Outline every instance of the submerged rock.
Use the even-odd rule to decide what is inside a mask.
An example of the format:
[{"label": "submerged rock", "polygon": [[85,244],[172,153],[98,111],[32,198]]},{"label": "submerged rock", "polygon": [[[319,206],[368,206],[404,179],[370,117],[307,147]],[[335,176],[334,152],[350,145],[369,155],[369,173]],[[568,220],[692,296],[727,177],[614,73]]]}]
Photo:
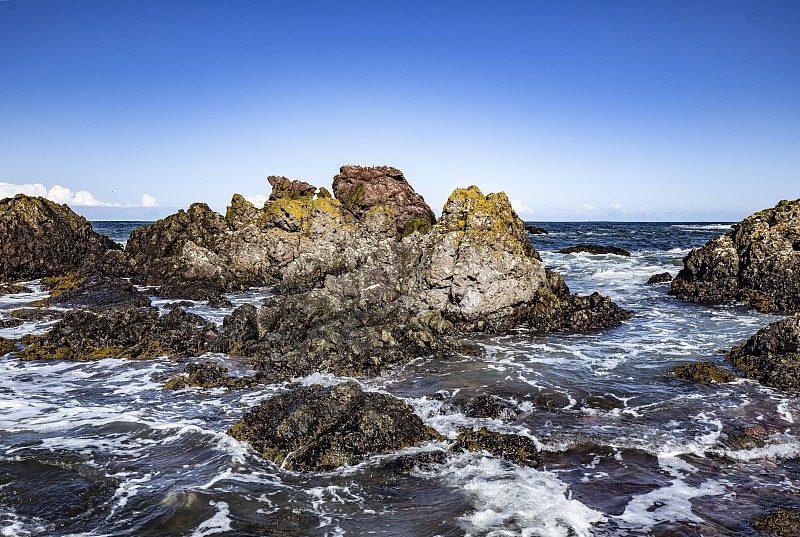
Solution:
[{"label": "submerged rock", "polygon": [[795,537],[800,536],[800,515],[786,510],[779,510],[762,517],[757,518],[751,521],[751,526],[756,530],[770,536],[777,537]]},{"label": "submerged rock", "polygon": [[692,250],[684,259],[684,267],[672,282],[670,293],[683,300],[706,303],[719,303],[740,301],[763,312],[788,313],[800,311],[800,200],[782,201],[773,208],[753,214],[733,226],[733,230],[720,237],[710,240],[701,248]]},{"label": "submerged rock", "polygon": [[400,170],[386,166],[375,167],[343,166],[333,180],[333,191],[336,198],[341,201],[344,207],[355,215],[361,221],[373,207],[381,206],[392,212],[397,232],[402,236],[418,231],[426,232],[432,227],[436,220],[433,212],[424,200],[408,183]]},{"label": "submerged rock", "polygon": [[772,323],[760,330],[743,345],[732,348],[726,355],[727,359],[748,377],[768,386],[800,395],[800,313]]},{"label": "submerged rock", "polygon": [[675,376],[682,379],[697,382],[713,382],[724,383],[736,381],[736,377],[732,374],[711,362],[697,362],[674,367],[672,371]]},{"label": "submerged rock", "polygon": [[662,273],[656,274],[652,276],[647,280],[646,284],[654,284],[671,282],[673,278],[669,272],[664,272]]},{"label": "submerged rock", "polygon": [[506,434],[490,431],[484,427],[476,431],[465,431],[460,434],[453,445],[453,449],[460,449],[468,451],[486,451],[493,455],[500,457],[520,465],[535,467],[541,466],[542,461],[535,443],[532,439],[523,436],[512,434]]},{"label": "submerged rock", "polygon": [[228,369],[221,365],[211,362],[204,362],[200,363],[192,363],[187,365],[182,373],[174,376],[165,383],[164,390],[177,390],[190,387],[215,388],[239,389],[252,387],[259,382],[257,378],[253,376],[234,376],[228,375]]},{"label": "submerged rock", "polygon": [[21,360],[52,359],[85,360],[113,358],[145,359],[165,356],[176,357],[199,356],[205,352],[206,341],[214,339],[217,335],[213,325],[200,317],[180,310],[174,310],[162,317],[155,308],[145,309],[126,308],[114,310],[104,314],[83,310],[71,310],[46,334],[37,338],[30,346],[17,354]]},{"label": "submerged rock", "polygon": [[580,244],[575,246],[559,250],[557,253],[565,254],[578,253],[603,254],[611,254],[623,256],[630,256],[631,253],[619,247],[587,244]]},{"label": "submerged rock", "polygon": [[372,455],[392,452],[428,441],[443,439],[436,431],[424,425],[408,404],[388,394],[363,391],[357,383],[350,382],[332,387],[312,386],[297,386],[285,393],[265,400],[245,414],[228,432],[233,438],[249,443],[260,455],[289,470],[330,471],[342,466],[355,464]]},{"label": "submerged rock", "polygon": [[107,252],[121,249],[121,247],[108,238],[93,231],[90,223],[84,218],[76,214],[66,205],[60,205],[41,197],[33,197],[19,194],[14,197],[0,200],[0,275],[8,279],[31,279],[47,276],[60,275],[70,271],[96,272]]}]

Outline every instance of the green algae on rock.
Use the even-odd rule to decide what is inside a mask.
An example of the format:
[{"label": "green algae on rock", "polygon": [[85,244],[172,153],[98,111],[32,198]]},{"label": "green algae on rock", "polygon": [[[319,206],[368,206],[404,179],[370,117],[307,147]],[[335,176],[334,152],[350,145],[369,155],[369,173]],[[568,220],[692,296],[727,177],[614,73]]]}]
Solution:
[{"label": "green algae on rock", "polygon": [[108,238],[93,231],[90,223],[84,218],[76,214],[66,205],[60,205],[44,198],[19,194],[13,197],[0,200],[0,273],[7,279],[32,279],[47,276],[58,276],[70,271],[94,271],[99,269],[107,252],[121,250],[120,246]]},{"label": "green algae on rock", "polygon": [[3,356],[12,352],[16,350],[16,341],[8,338],[0,337],[0,356]]},{"label": "green algae on rock", "polygon": [[768,386],[800,395],[800,313],[772,323],[761,329],[744,344],[733,348],[725,355],[728,360],[748,377]]},{"label": "green algae on rock", "polygon": [[790,313],[800,311],[800,200],[789,201],[783,200],[774,207],[758,212],[744,219],[723,236],[711,240],[701,248],[692,250],[684,259],[684,267],[672,282],[670,293],[683,300],[707,303],[719,303],[740,301],[766,313]]},{"label": "green algae on rock", "polygon": [[751,521],[751,526],[758,531],[770,536],[777,537],[795,537],[800,536],[800,515],[786,510],[779,510],[762,517],[757,518]]},{"label": "green algae on rock", "polygon": [[340,466],[356,464],[375,454],[389,453],[432,440],[442,440],[441,435],[423,423],[408,404],[390,395],[376,392],[364,392],[356,382],[349,382],[332,387],[312,386],[295,386],[285,393],[265,400],[246,413],[228,432],[232,437],[249,444],[263,457],[288,470],[313,471],[321,472],[334,470]]},{"label": "green algae on rock", "polygon": [[192,363],[187,365],[183,372],[174,376],[164,384],[164,390],[177,390],[190,387],[215,388],[239,389],[252,387],[260,381],[254,376],[234,376],[228,375],[228,369],[222,365],[207,361],[200,363]]},{"label": "green algae on rock", "polygon": [[703,361],[705,362],[697,362],[674,367],[672,371],[675,376],[682,379],[697,382],[711,382],[724,383],[736,381],[736,376],[716,365],[711,362]]},{"label": "green algae on rock", "polygon": [[535,443],[532,439],[520,435],[499,433],[483,428],[476,431],[466,431],[459,434],[452,448],[470,451],[486,451],[495,456],[501,457],[522,466],[540,467],[542,462]]},{"label": "green algae on rock", "polygon": [[11,283],[5,284],[0,284],[0,296],[11,294],[31,293],[32,291],[30,288],[23,286]]}]

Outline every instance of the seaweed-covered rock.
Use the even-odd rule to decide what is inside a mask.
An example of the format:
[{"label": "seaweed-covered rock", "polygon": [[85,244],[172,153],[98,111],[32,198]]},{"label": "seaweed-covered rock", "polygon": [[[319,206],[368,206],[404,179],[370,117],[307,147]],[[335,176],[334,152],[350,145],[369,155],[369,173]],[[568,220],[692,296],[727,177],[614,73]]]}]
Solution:
[{"label": "seaweed-covered rock", "polygon": [[800,313],[772,323],[760,330],[743,345],[732,348],[726,355],[727,359],[748,377],[768,386],[795,393],[800,394]]},{"label": "seaweed-covered rock", "polygon": [[164,386],[164,390],[177,390],[190,387],[215,388],[239,389],[252,387],[258,383],[258,379],[254,376],[232,376],[228,374],[228,369],[221,365],[211,362],[206,361],[201,363],[192,363],[187,365],[182,373],[174,376],[167,381]]},{"label": "seaweed-covered rock", "polygon": [[98,276],[92,276],[78,281],[75,288],[54,293],[48,301],[50,305],[68,308],[84,308],[100,310],[122,307],[148,307],[151,303],[148,297],[143,293],[137,290],[129,281],[117,278]]},{"label": "seaweed-covered rock", "polygon": [[557,252],[563,254],[580,253],[601,254],[599,255],[610,254],[625,256],[631,256],[630,252],[618,247],[610,246],[587,244],[580,244],[575,246],[562,249]]},{"label": "seaweed-covered rock", "polygon": [[0,296],[11,294],[31,293],[32,291],[30,288],[23,286],[11,283],[7,284],[0,284]]},{"label": "seaweed-covered rock", "polygon": [[4,337],[0,337],[0,356],[2,356],[12,352],[16,349],[16,341]]},{"label": "seaweed-covered rock", "polygon": [[93,231],[90,223],[84,218],[76,214],[66,205],[60,205],[44,198],[19,194],[14,197],[0,200],[0,275],[10,279],[30,279],[61,274],[72,271],[96,272],[107,250],[121,250],[121,247],[108,238]]},{"label": "seaweed-covered rock", "polygon": [[665,272],[657,274],[652,276],[648,279],[646,283],[651,285],[654,284],[671,282],[673,278],[669,272]]},{"label": "seaweed-covered rock", "polygon": [[692,250],[684,259],[684,267],[672,282],[670,293],[683,300],[706,303],[722,303],[738,300],[763,312],[788,313],[800,311],[800,200],[790,201],[783,200],[773,208],[753,214],[734,226],[731,231],[720,237],[710,240],[701,248]]},{"label": "seaweed-covered rock", "polygon": [[313,386],[297,386],[285,393],[265,400],[249,411],[227,433],[241,441],[248,442],[260,455],[289,470],[330,471],[342,466],[355,464],[374,454],[388,453],[442,437],[432,428],[425,426],[409,405],[388,394],[363,391],[357,383],[351,382],[331,387]]},{"label": "seaweed-covered rock", "polygon": [[428,231],[436,221],[434,214],[421,195],[415,192],[398,169],[386,166],[374,167],[342,166],[339,174],[334,177],[333,190],[335,197],[360,220],[373,207],[382,206],[390,210],[393,214],[397,232],[401,235],[407,235],[415,231]]},{"label": "seaweed-covered rock", "polygon": [[83,310],[71,310],[46,334],[37,338],[35,342],[17,354],[22,360],[51,359],[88,360],[106,358],[122,358],[141,359],[165,356],[178,357],[198,356],[204,353],[206,341],[218,337],[214,325],[195,315],[176,309],[161,317],[155,308],[145,309],[126,308],[113,310],[104,314]]},{"label": "seaweed-covered rock", "polygon": [[697,382],[714,382],[723,383],[732,382],[737,379],[733,374],[710,362],[702,362],[692,363],[674,367],[672,371],[675,376],[682,379]]},{"label": "seaweed-covered rock", "polygon": [[499,419],[505,421],[514,421],[520,414],[519,410],[513,405],[497,397],[489,395],[478,395],[467,401],[463,406],[463,411],[466,416],[477,418],[484,418]]},{"label": "seaweed-covered rock", "polygon": [[13,328],[17,327],[23,324],[24,322],[23,320],[15,318],[11,318],[9,319],[0,319],[0,329]]},{"label": "seaweed-covered rock", "polygon": [[538,452],[535,442],[529,438],[513,434],[505,434],[482,428],[476,431],[465,431],[460,434],[453,445],[453,449],[460,449],[468,451],[486,451],[495,456],[501,457],[514,463],[520,465],[535,467],[541,466],[542,460]]},{"label": "seaweed-covered rock", "polygon": [[757,518],[751,521],[751,526],[756,530],[766,535],[774,537],[796,537],[800,536],[800,515],[786,510],[779,510],[762,517]]}]

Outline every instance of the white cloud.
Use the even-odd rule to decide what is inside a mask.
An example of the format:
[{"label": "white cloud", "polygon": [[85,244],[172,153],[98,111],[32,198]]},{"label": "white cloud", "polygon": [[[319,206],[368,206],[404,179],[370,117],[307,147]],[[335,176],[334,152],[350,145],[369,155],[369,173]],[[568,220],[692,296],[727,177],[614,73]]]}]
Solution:
[{"label": "white cloud", "polygon": [[531,215],[534,213],[534,209],[524,204],[521,199],[516,198],[510,200],[511,205],[515,212],[519,215]]},{"label": "white cloud", "polygon": [[268,196],[264,195],[255,195],[244,198],[258,208],[263,207],[267,200],[268,200]]},{"label": "white cloud", "polygon": [[158,207],[159,205],[156,198],[147,194],[143,194],[141,201],[141,207]]},{"label": "white cloud", "polygon": [[45,185],[39,183],[33,184],[16,184],[0,182],[0,199],[21,194],[44,197],[59,204],[65,204],[75,207],[158,207],[157,199],[147,194],[142,195],[141,204],[124,203],[124,204],[102,201],[89,192],[84,190],[74,192],[69,188],[59,185],[54,185],[48,189]]}]

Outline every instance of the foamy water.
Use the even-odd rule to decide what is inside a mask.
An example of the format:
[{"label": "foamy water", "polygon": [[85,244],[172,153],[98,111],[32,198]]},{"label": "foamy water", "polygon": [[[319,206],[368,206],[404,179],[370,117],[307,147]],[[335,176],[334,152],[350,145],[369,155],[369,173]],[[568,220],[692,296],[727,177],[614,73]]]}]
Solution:
[{"label": "foamy water", "polygon": [[[645,285],[648,276],[666,271],[676,274],[688,249],[729,228],[728,224],[571,224],[541,224],[552,233],[531,238],[548,266],[560,272],[574,292],[601,291],[635,314],[622,327],[585,334],[535,335],[522,328],[500,336],[477,335],[470,340],[482,350],[477,356],[420,359],[373,379],[355,379],[368,390],[388,392],[406,400],[421,418],[448,438],[404,451],[446,450],[461,430],[481,427],[528,436],[541,448],[545,466],[535,470],[481,453],[452,454],[445,462],[402,471],[391,464],[398,454],[379,456],[330,474],[300,474],[279,469],[224,433],[247,408],[286,389],[284,383],[241,392],[191,389],[167,393],[160,388],[167,377],[184,366],[171,361],[21,362],[9,356],[0,361],[0,535],[272,535],[509,536],[754,535],[747,521],[777,508],[797,508],[800,478],[797,399],[745,380],[723,385],[692,384],[671,377],[673,366],[705,359],[728,368],[718,351],[740,343],[774,318],[736,306],[708,307],[678,302],[665,294],[669,284]],[[518,419],[467,418],[460,408],[477,394],[492,394],[519,409]],[[561,248],[588,241],[630,249],[632,257],[554,253]],[[32,281],[36,294],[0,297],[0,314],[46,295]],[[213,309],[198,301],[187,309],[219,323],[232,308]],[[744,427],[763,427],[763,445],[736,443]],[[296,380],[304,384],[333,385],[350,379],[319,373]],[[233,305],[261,303],[269,289],[229,296]],[[205,356],[243,375],[248,366],[239,359],[218,354]],[[5,337],[46,330],[49,326],[40,322],[2,331]]]}]

